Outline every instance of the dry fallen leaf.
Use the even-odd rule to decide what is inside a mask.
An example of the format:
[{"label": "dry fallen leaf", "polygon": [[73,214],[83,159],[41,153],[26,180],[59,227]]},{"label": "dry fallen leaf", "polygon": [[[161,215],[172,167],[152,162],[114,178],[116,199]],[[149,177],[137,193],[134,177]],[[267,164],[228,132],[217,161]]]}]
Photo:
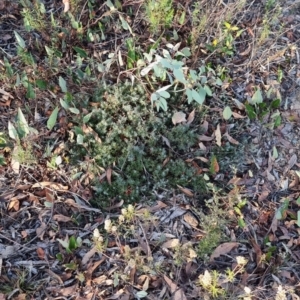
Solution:
[{"label": "dry fallen leaf", "polygon": [[227,242],[220,245],[215,249],[211,255],[210,260],[210,262],[213,262],[215,258],[221,257],[220,256],[228,253],[238,246],[240,244],[236,242]]},{"label": "dry fallen leaf", "polygon": [[217,128],[215,131],[215,134],[216,142],[219,147],[222,145],[221,140],[222,136],[221,135],[220,125],[218,123]]},{"label": "dry fallen leaf", "polygon": [[195,117],[195,108],[189,115],[187,120],[187,124],[190,125],[193,121]]},{"label": "dry fallen leaf", "polygon": [[177,186],[185,195],[189,197],[193,197],[194,195],[191,191],[190,189],[185,188],[178,185]]},{"label": "dry fallen leaf", "polygon": [[172,280],[165,275],[164,274],[164,279],[166,282],[168,286],[173,297],[172,298],[172,299],[177,300],[187,300],[187,299],[182,289],[177,286]]},{"label": "dry fallen leaf", "polygon": [[37,253],[39,258],[42,260],[46,259],[45,258],[45,252],[42,248],[38,247],[36,250]]},{"label": "dry fallen leaf", "polygon": [[111,180],[112,170],[113,169],[109,168],[106,170],[106,174],[107,180],[109,185],[111,185]]},{"label": "dry fallen leaf", "polygon": [[179,123],[186,122],[186,114],[180,111],[180,112],[173,113],[175,114],[172,117],[172,123],[175,125]]},{"label": "dry fallen leaf", "polygon": [[184,217],[184,221],[190,225],[191,227],[195,228],[197,227],[199,222],[198,221],[193,215],[193,214],[189,212],[185,214]]},{"label": "dry fallen leaf", "polygon": [[57,214],[53,216],[53,220],[57,221],[58,222],[67,222],[72,221],[72,218],[71,218],[67,216],[65,216],[61,214]]},{"label": "dry fallen leaf", "polygon": [[64,13],[68,12],[70,8],[70,4],[69,0],[63,0],[64,8]]},{"label": "dry fallen leaf", "polygon": [[178,246],[179,244],[179,239],[171,239],[162,244],[162,247],[165,248],[174,248]]}]

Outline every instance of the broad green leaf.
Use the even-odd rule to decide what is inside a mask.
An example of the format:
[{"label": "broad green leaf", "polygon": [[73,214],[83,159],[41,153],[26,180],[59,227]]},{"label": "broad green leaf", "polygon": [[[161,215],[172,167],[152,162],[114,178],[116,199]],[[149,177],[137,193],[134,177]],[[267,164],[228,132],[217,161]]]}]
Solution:
[{"label": "broad green leaf", "polygon": [[67,102],[60,98],[60,103],[62,107],[66,110],[69,110],[70,107]]},{"label": "broad green leaf", "polygon": [[228,106],[227,105],[223,111],[223,116],[225,120],[229,120],[231,118],[232,114],[231,108]]},{"label": "broad green leaf", "polygon": [[221,79],[219,78],[217,78],[215,83],[217,84],[215,85],[222,86],[223,84],[223,83]]},{"label": "broad green leaf", "polygon": [[258,88],[252,97],[252,104],[259,104],[263,102],[263,99],[262,94],[260,88],[259,90]]},{"label": "broad green leaf", "polygon": [[55,125],[57,121],[57,118],[59,109],[60,108],[56,107],[51,114],[47,122],[47,128],[50,130],[52,130]]},{"label": "broad green leaf", "polygon": [[66,93],[67,91],[66,81],[60,76],[59,77],[59,85],[62,91],[62,92]]},{"label": "broad green leaf", "polygon": [[167,111],[168,107],[167,103],[165,99],[166,98],[160,97],[159,100],[159,104],[161,108],[165,111]]},{"label": "broad green leaf", "polygon": [[166,91],[161,91],[156,93],[159,93],[159,95],[165,98],[170,98],[170,94]]},{"label": "broad green leaf", "polygon": [[80,56],[80,57],[84,58],[88,57],[88,56],[84,49],[83,49],[79,47],[74,46],[73,48]]},{"label": "broad green leaf", "polygon": [[21,48],[24,49],[26,46],[25,42],[22,37],[17,33],[19,32],[14,31],[15,36],[18,43]]},{"label": "broad green leaf", "polygon": [[186,94],[188,99],[188,103],[189,105],[192,101],[193,100],[192,91],[192,90],[188,88],[186,90]]},{"label": "broad green leaf", "polygon": [[212,92],[209,86],[208,85],[204,85],[204,89],[205,89],[207,95],[211,97],[212,96]]},{"label": "broad green leaf", "polygon": [[93,113],[94,112],[92,112],[88,114],[83,117],[83,123],[86,124],[90,119]]},{"label": "broad green leaf", "polygon": [[47,88],[47,82],[41,79],[37,79],[36,82],[36,86],[42,90],[46,90]]},{"label": "broad green leaf", "polygon": [[152,93],[154,94],[151,94],[151,101],[152,103],[158,100],[158,95],[156,93]]},{"label": "broad green leaf", "polygon": [[30,99],[34,99],[35,97],[35,93],[32,85],[30,85],[32,84],[28,82],[27,87],[26,98]]},{"label": "broad green leaf", "polygon": [[173,73],[176,79],[180,82],[184,83],[184,84],[186,83],[186,79],[185,78],[182,70],[180,69],[174,69]]},{"label": "broad green leaf", "polygon": [[246,111],[248,116],[251,120],[255,119],[257,115],[256,114],[255,110],[253,106],[249,104],[245,104]]},{"label": "broad green leaf", "polygon": [[113,4],[110,0],[108,0],[104,3],[109,7],[109,9],[113,11],[116,10],[115,6]]},{"label": "broad green leaf", "polygon": [[68,249],[69,245],[69,243],[67,239],[67,237],[65,240],[59,239],[55,239],[66,249]]},{"label": "broad green leaf", "polygon": [[192,89],[192,96],[194,100],[198,103],[202,105],[205,99],[206,93],[205,89],[204,88],[200,88],[198,93],[196,90]]},{"label": "broad green leaf", "polygon": [[17,116],[18,122],[17,121],[18,125],[18,128],[16,129],[20,129],[23,134],[24,132],[24,136],[25,136],[29,134],[29,127],[27,121],[24,116],[20,108],[18,108],[18,118]]},{"label": "broad green leaf", "polygon": [[280,99],[276,99],[272,101],[271,106],[271,107],[275,109],[278,108],[279,108],[281,102]]},{"label": "broad green leaf", "polygon": [[8,122],[8,132],[10,137],[15,140],[18,140],[19,137],[18,136],[17,130],[15,128],[13,124],[9,121]]},{"label": "broad green leaf", "polygon": [[74,236],[71,236],[69,240],[69,249],[72,251],[76,249],[78,245],[77,244],[76,240]]},{"label": "broad green leaf", "polygon": [[81,113],[80,112],[77,108],[73,107],[70,107],[69,109],[72,113],[77,114]]}]

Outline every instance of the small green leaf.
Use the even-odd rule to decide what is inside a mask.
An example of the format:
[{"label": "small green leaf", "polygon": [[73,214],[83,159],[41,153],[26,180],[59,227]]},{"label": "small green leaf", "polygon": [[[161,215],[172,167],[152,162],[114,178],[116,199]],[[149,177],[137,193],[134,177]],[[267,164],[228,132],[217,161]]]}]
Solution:
[{"label": "small green leaf", "polygon": [[77,108],[73,107],[70,107],[69,109],[72,113],[77,114],[81,113],[80,112]]},{"label": "small green leaf", "polygon": [[80,56],[80,57],[84,58],[88,57],[88,56],[84,49],[83,49],[79,47],[74,46],[73,48]]},{"label": "small green leaf", "polygon": [[29,99],[34,99],[35,97],[35,93],[32,85],[28,82],[27,87],[26,98]]},{"label": "small green leaf", "polygon": [[223,116],[225,120],[229,120],[231,118],[232,114],[231,108],[228,106],[227,105],[223,111]]},{"label": "small green leaf", "polygon": [[188,103],[189,105],[192,101],[193,100],[192,91],[192,90],[188,88],[186,90],[186,94],[188,99]]},{"label": "small green leaf", "polygon": [[176,79],[180,82],[184,83],[184,84],[186,83],[186,79],[185,79],[182,69],[174,69],[173,73]]},{"label": "small green leaf", "polygon": [[59,109],[60,108],[56,107],[51,114],[47,122],[47,128],[50,130],[52,130],[55,125],[57,121],[57,118]]},{"label": "small green leaf", "polygon": [[255,119],[257,116],[255,110],[253,106],[249,104],[245,104],[246,111],[248,116],[251,120]]},{"label": "small green leaf", "polygon": [[19,32],[14,31],[15,36],[18,43],[21,48],[24,49],[26,46],[25,42],[22,37],[17,33]]},{"label": "small green leaf", "polygon": [[276,99],[271,102],[271,107],[275,109],[278,108],[279,108],[281,102],[280,99]]},{"label": "small green leaf", "polygon": [[83,123],[86,124],[90,119],[93,113],[94,112],[92,112],[88,114],[83,117]]},{"label": "small green leaf", "polygon": [[192,96],[194,100],[198,103],[202,105],[205,99],[206,93],[205,89],[204,88],[200,88],[198,93],[196,90],[192,89]]},{"label": "small green leaf", "polygon": [[18,118],[17,125],[18,125],[17,130],[21,132],[22,136],[22,137],[28,135],[29,133],[29,126],[26,119],[25,118],[20,108],[18,108],[18,115],[17,120]]},{"label": "small green leaf", "polygon": [[39,79],[37,79],[36,82],[36,86],[42,90],[46,90],[47,88],[47,82],[43,80]]},{"label": "small green leaf", "polygon": [[184,9],[183,12],[182,12],[180,17],[178,21],[180,25],[183,25],[185,21],[186,12]]},{"label": "small green leaf", "polygon": [[69,110],[70,107],[67,102],[60,98],[60,103],[62,107],[66,110]]},{"label": "small green leaf", "polygon": [[243,218],[241,216],[238,220],[238,224],[241,229],[242,227],[242,229],[246,227],[246,224]]},{"label": "small green leaf", "polygon": [[167,111],[168,107],[166,100],[162,97],[160,97],[159,100],[159,106],[165,111]]},{"label": "small green leaf", "polygon": [[165,98],[170,98],[170,94],[166,91],[162,91],[158,92],[160,96],[164,97]]},{"label": "small green leaf", "polygon": [[76,240],[74,236],[71,236],[69,240],[69,249],[72,251],[76,249],[78,245],[77,244]]},{"label": "small green leaf", "polygon": [[60,76],[59,77],[59,85],[62,91],[62,92],[66,93],[67,91],[66,81]]},{"label": "small green leaf", "polygon": [[263,99],[262,94],[260,88],[259,90],[258,88],[252,97],[252,104],[259,104],[263,102]]},{"label": "small green leaf", "polygon": [[17,130],[15,128],[13,124],[9,121],[8,122],[8,132],[10,137],[15,140],[18,140],[19,137],[18,136]]}]

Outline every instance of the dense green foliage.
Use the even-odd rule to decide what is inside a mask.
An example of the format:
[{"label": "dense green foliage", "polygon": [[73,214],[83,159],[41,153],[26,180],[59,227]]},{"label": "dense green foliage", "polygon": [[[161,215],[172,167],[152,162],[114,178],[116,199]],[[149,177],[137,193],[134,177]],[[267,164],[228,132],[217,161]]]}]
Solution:
[{"label": "dense green foliage", "polygon": [[[154,190],[159,193],[163,189],[174,188],[178,185],[192,188],[196,193],[204,190],[205,186],[202,176],[196,174],[196,170],[184,160],[190,157],[201,154],[198,149],[197,140],[198,128],[182,124],[174,126],[168,118],[160,118],[160,115],[154,112],[149,105],[145,92],[141,86],[132,87],[127,83],[116,87],[101,88],[92,97],[91,102],[98,103],[99,108],[95,109],[87,125],[91,127],[101,139],[101,143],[95,139],[92,134],[84,137],[89,153],[81,147],[80,152],[82,156],[88,154],[98,166],[104,168],[113,167],[112,185],[107,182],[96,183],[97,203],[103,206],[103,201],[116,197],[120,197],[128,201],[138,201],[144,196],[155,196]],[[74,153],[78,153],[78,146],[74,148]]]}]

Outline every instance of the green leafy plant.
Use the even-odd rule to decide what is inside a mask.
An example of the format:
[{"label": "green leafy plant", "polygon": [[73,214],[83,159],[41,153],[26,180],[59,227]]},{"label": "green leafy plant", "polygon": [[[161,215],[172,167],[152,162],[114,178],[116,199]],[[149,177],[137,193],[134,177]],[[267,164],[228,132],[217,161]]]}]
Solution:
[{"label": "green leafy plant", "polygon": [[163,0],[159,1],[151,0],[147,0],[145,3],[145,10],[147,19],[150,24],[150,29],[153,33],[157,33],[160,29],[164,30],[164,29],[169,27],[170,26],[172,22],[174,17],[173,0]]},{"label": "green leafy plant", "polygon": [[74,250],[75,250],[82,245],[82,241],[80,237],[75,238],[74,236],[69,237],[71,238],[67,237],[63,240],[61,239],[57,239],[57,240],[65,249],[68,254],[70,254],[74,252]]},{"label": "green leafy plant", "polygon": [[[281,123],[281,119],[280,112],[277,110],[280,106],[281,102],[278,98],[274,100],[273,99],[269,105],[266,101],[263,101],[263,97],[262,93],[260,89],[257,89],[253,95],[248,101],[249,102],[245,104],[246,110],[246,111],[250,119],[254,119],[258,118],[262,120],[263,118],[271,113],[272,113],[270,117],[271,118],[271,122],[269,123],[269,127],[273,128],[274,127],[278,127]],[[272,89],[270,89],[267,94],[267,97],[271,95]]]},{"label": "green leafy plant", "polygon": [[171,92],[176,95],[182,93],[186,96],[189,104],[193,101],[196,101],[199,105],[203,104],[206,97],[213,95],[210,86],[222,86],[222,82],[220,78],[216,77],[215,71],[209,67],[202,66],[196,70],[189,69],[184,66],[185,58],[189,57],[191,53],[189,48],[184,48],[179,51],[180,43],[179,43],[174,46],[170,44],[166,45],[170,50],[162,49],[162,56],[156,51],[152,49],[149,54],[144,54],[146,62],[149,64],[141,70],[141,76],[147,76],[151,70],[151,77],[153,82],[158,80],[162,82],[169,81],[170,84],[157,89],[151,96],[151,103],[156,106],[158,111],[161,107],[166,112],[168,108],[167,99],[170,98],[170,87],[175,88]]}]

